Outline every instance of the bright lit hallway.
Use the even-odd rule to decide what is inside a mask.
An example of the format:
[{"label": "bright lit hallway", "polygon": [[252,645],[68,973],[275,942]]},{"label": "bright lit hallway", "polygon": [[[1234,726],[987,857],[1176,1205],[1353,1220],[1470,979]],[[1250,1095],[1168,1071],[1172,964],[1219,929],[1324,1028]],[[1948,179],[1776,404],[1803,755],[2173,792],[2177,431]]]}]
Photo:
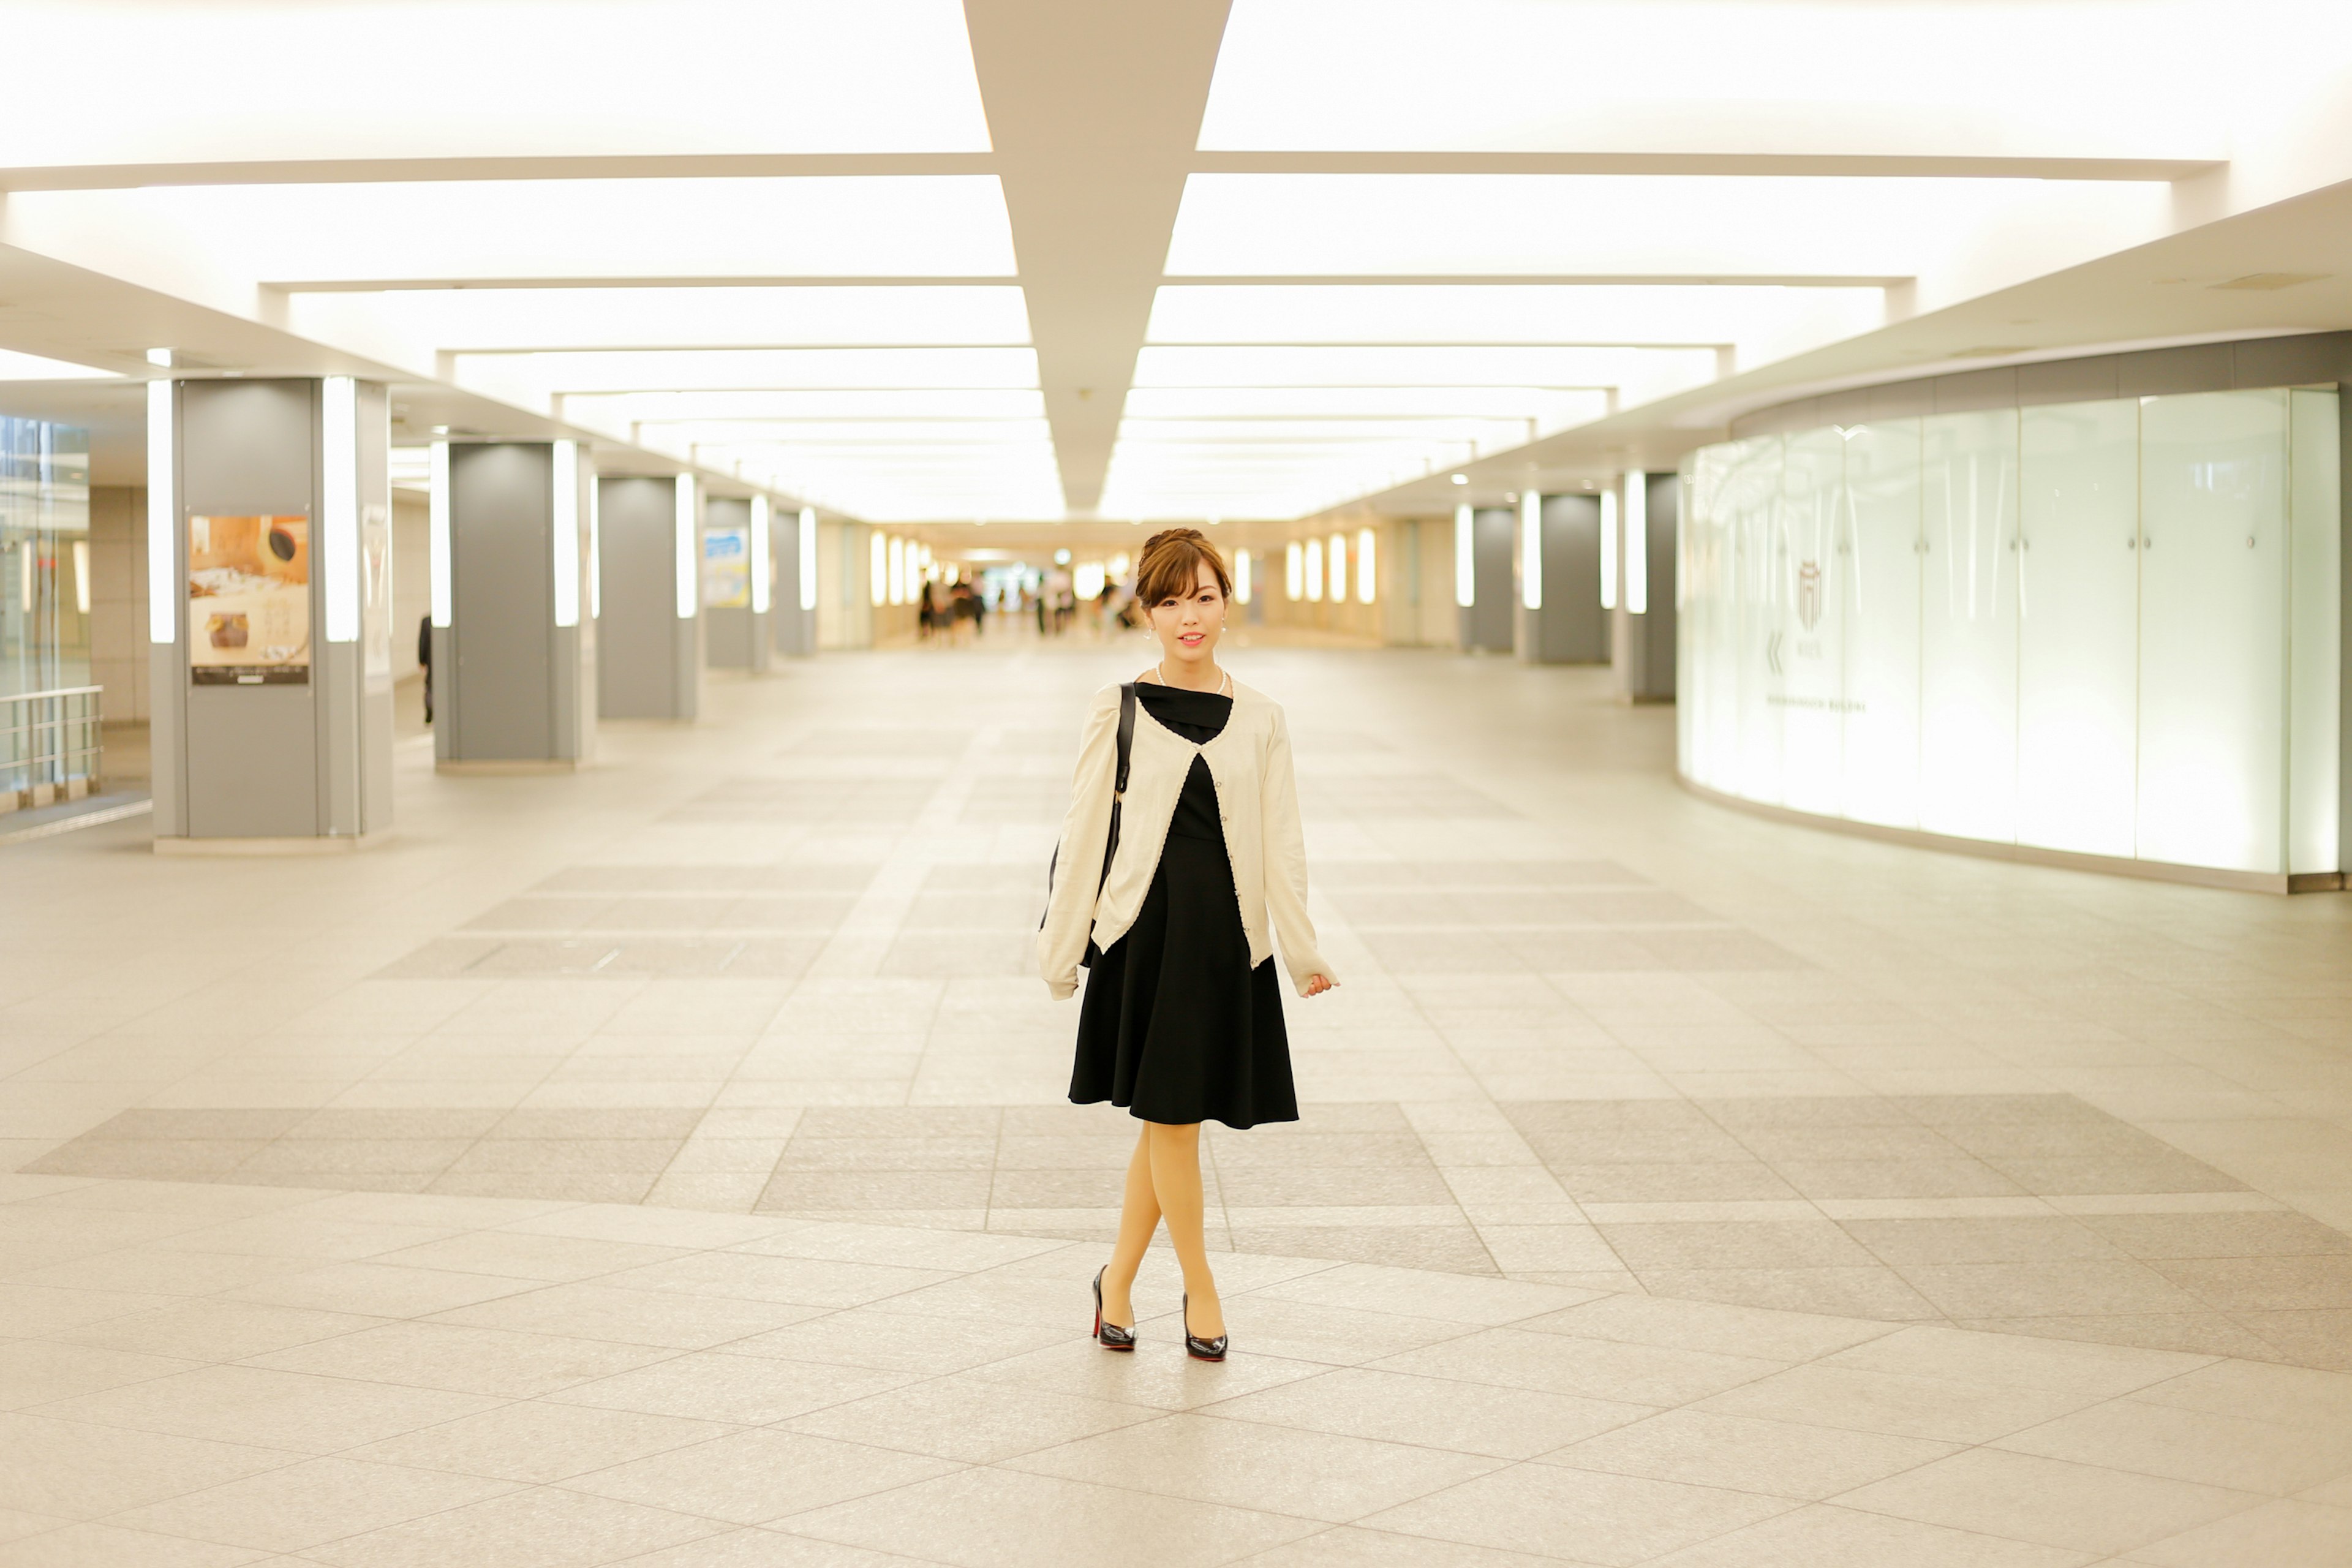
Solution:
[{"label": "bright lit hallway", "polygon": [[[2352,816],[2343,439],[2352,403],[2352,14],[2321,0],[861,0],[356,5],[23,0],[0,100],[0,1568],[520,1568],[1253,1563],[1257,1568],[2342,1568],[2352,1546]],[[1227,664],[1289,714],[1319,930],[1342,988],[1287,1007],[1303,1119],[1203,1138],[1207,1227],[1235,1349],[1221,1365],[1184,1357],[1173,1260],[1155,1249],[1138,1286],[1139,1353],[1108,1357],[1086,1334],[1134,1121],[1066,1100],[1077,1008],[1048,1002],[1032,952],[1084,704],[1158,651],[1108,623],[1149,533],[1200,526],[1237,569]]]}]

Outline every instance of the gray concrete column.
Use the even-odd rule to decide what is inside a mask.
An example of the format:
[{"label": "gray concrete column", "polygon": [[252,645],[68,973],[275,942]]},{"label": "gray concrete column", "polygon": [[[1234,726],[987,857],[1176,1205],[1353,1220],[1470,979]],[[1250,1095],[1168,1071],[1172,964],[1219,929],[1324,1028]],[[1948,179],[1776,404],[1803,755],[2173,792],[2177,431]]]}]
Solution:
[{"label": "gray concrete column", "polygon": [[1675,613],[1676,531],[1680,509],[1681,481],[1678,473],[1629,474],[1621,488],[1619,520],[1623,541],[1619,551],[1621,579],[1609,630],[1620,691],[1629,701],[1672,701],[1675,692]]},{"label": "gray concrete column", "polygon": [[359,848],[390,831],[393,687],[388,399],[382,384],[336,378],[155,383],[149,389],[150,641],[155,848],[158,853],[297,852]]},{"label": "gray concrete column", "polygon": [[762,672],[770,666],[771,564],[768,549],[770,520],[767,498],[710,497],[705,504],[702,534],[702,595],[707,662],[710,668]]},{"label": "gray concrete column", "polygon": [[[1459,646],[1465,652],[1510,652],[1514,645],[1514,514],[1510,508],[1465,509],[1456,519],[1456,595]],[[1465,564],[1470,569],[1471,604],[1461,605],[1461,579]],[[1467,540],[1461,536],[1466,523]]]},{"label": "gray concrete column", "polygon": [[817,563],[817,520],[814,508],[802,508],[796,512],[778,511],[772,521],[772,549],[775,572],[775,586],[771,613],[773,651],[784,656],[805,657],[816,653],[817,603],[820,580]]},{"label": "gray concrete column", "polygon": [[[1522,507],[1520,521],[1520,589],[1516,646],[1521,660],[1540,663],[1601,663],[1609,661],[1609,626],[1600,598],[1601,509],[1598,495],[1575,493],[1542,497],[1536,507]],[[1532,563],[1540,576],[1539,605],[1529,606],[1524,574]],[[1537,548],[1528,550],[1526,530],[1536,530]]]},{"label": "gray concrete column", "polygon": [[698,551],[701,534],[698,488],[690,475],[669,478],[614,477],[599,480],[602,599],[599,712],[605,718],[693,719],[698,714],[703,658]]},{"label": "gray concrete column", "polygon": [[436,765],[446,771],[509,772],[572,769],[588,761],[593,752],[598,642],[586,568],[592,552],[586,494],[591,472],[576,442],[438,444],[434,448],[433,500],[436,579],[434,596],[433,679]]}]

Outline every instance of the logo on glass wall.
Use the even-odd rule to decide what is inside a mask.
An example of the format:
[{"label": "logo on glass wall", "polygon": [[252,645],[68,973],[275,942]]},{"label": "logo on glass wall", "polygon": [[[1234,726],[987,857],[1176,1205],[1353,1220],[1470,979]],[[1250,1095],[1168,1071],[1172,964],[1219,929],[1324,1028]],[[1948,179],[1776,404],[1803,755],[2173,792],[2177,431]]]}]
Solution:
[{"label": "logo on glass wall", "polygon": [[1800,563],[1797,574],[1796,607],[1799,621],[1805,631],[1810,632],[1817,627],[1822,613],[1822,572],[1818,563],[1809,561]]}]

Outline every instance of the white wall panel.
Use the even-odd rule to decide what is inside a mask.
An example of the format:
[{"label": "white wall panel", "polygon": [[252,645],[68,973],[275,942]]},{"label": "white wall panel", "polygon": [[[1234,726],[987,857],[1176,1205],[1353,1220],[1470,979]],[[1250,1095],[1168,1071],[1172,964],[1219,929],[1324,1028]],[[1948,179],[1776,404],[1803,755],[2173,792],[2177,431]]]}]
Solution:
[{"label": "white wall panel", "polygon": [[2284,781],[2286,393],[2266,390],[2148,398],[2142,405],[2142,510],[2137,852],[2141,858],[2188,865],[2269,872],[2284,870],[2281,836]]},{"label": "white wall panel", "polygon": [[2026,409],[2021,413],[2021,494],[2017,837],[2021,843],[2123,858],[2134,854],[2138,587],[2138,404],[2133,398]]},{"label": "white wall panel", "polygon": [[1922,425],[1922,497],[1925,536],[1922,658],[1920,826],[1930,831],[2001,842],[2015,837],[2017,679],[2016,512],[2018,414],[2014,408],[1927,416]]},{"label": "white wall panel", "polygon": [[1844,760],[1847,816],[1868,822],[1906,827],[1918,826],[1920,612],[1922,572],[1919,420],[1906,418],[1850,428],[1844,443],[1847,567],[1839,587],[1844,620]]},{"label": "white wall panel", "polygon": [[2342,546],[2338,395],[2332,391],[2296,390],[2290,393],[2290,503],[2293,556],[2290,574],[2290,696],[2289,870],[2299,874],[2340,869],[2339,813]]},{"label": "white wall panel", "polygon": [[1783,739],[1782,804],[1796,809],[1836,815],[1844,809],[1842,747],[1843,689],[1842,580],[1847,565],[1843,546],[1844,438],[1836,428],[1823,428],[1789,437],[1784,447],[1775,562],[1779,618],[1767,650],[1769,662],[1780,671]]}]

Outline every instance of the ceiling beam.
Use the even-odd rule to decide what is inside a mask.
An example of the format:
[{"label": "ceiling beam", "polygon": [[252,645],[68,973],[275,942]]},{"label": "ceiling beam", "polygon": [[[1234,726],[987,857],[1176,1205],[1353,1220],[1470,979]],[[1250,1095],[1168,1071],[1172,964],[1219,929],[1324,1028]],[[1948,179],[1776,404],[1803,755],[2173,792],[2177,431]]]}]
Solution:
[{"label": "ceiling beam", "polygon": [[1195,149],[1230,0],[965,0],[966,19],[998,170],[1002,176],[1066,505],[1076,515],[1089,514],[1099,497],[1125,393],[1132,375]]}]

